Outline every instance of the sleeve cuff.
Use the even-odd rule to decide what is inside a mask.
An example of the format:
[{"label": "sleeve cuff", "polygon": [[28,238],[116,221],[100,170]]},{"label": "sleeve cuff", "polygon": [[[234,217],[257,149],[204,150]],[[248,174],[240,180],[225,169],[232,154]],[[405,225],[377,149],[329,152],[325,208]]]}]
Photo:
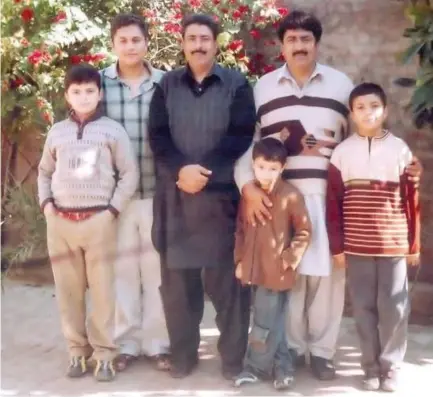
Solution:
[{"label": "sleeve cuff", "polygon": [[42,203],[40,205],[41,211],[44,212],[44,209],[48,203],[50,203],[54,204],[54,200],[51,196],[50,198],[48,198],[42,201]]},{"label": "sleeve cuff", "polygon": [[113,206],[110,204],[107,208],[114,216],[116,218],[118,217],[120,212]]}]

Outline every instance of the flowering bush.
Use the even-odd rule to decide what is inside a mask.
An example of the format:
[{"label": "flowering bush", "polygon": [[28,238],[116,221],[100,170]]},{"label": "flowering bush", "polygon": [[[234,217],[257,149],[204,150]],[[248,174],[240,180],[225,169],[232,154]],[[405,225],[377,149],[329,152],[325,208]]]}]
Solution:
[{"label": "flowering bush", "polygon": [[131,11],[142,14],[149,24],[151,37],[148,59],[157,67],[169,70],[183,63],[183,58],[180,49],[180,23],[185,13],[202,12],[212,14],[221,25],[223,33],[218,37],[220,49],[217,60],[226,66],[238,69],[253,80],[258,76],[274,69],[274,62],[266,63],[266,57],[257,49],[276,44],[274,40],[267,39],[266,29],[277,23],[288,11],[282,8],[276,8],[274,0],[119,0],[115,2],[79,0],[3,0],[1,25],[2,35],[1,55],[2,59],[2,132],[15,139],[33,127],[44,129],[52,123],[55,115],[64,116],[64,107],[62,97],[63,79],[68,66],[82,62],[90,63],[100,68],[114,60],[107,48],[109,41],[109,20],[118,13]]}]

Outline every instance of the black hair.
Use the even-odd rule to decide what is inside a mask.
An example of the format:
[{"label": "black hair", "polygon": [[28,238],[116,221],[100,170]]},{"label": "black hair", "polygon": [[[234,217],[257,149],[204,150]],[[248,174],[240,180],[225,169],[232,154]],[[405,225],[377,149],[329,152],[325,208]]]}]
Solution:
[{"label": "black hair", "polygon": [[70,68],[67,72],[65,78],[64,83],[65,91],[67,91],[71,84],[77,84],[90,83],[92,82],[96,84],[99,90],[101,89],[101,78],[99,73],[97,69],[91,65],[85,64],[80,64]]},{"label": "black hair", "polygon": [[285,17],[281,21],[278,28],[277,33],[279,39],[283,43],[284,36],[287,30],[305,30],[310,32],[314,35],[316,43],[320,41],[322,34],[322,25],[318,18],[317,18],[312,14],[300,10],[296,10],[291,12]]},{"label": "black hair", "polygon": [[141,31],[147,40],[149,36],[148,31],[148,26],[143,17],[139,15],[134,14],[130,13],[123,14],[119,14],[114,17],[111,22],[110,32],[112,41],[115,35],[119,29],[129,26],[134,25],[138,27]]},{"label": "black hair", "polygon": [[263,159],[267,161],[278,162],[285,166],[287,156],[287,152],[285,148],[283,143],[279,140],[274,138],[264,138],[254,144],[252,156],[253,160],[259,157],[263,157]]},{"label": "black hair", "polygon": [[349,96],[349,105],[351,112],[353,109],[353,104],[356,98],[367,95],[373,94],[379,97],[384,107],[388,106],[387,105],[387,98],[385,93],[382,87],[375,83],[367,82],[363,82],[355,87],[351,92]]},{"label": "black hair", "polygon": [[207,26],[211,31],[215,40],[220,32],[220,28],[219,24],[215,21],[213,17],[207,14],[191,14],[184,17],[182,21],[182,37],[184,37],[187,27],[194,24]]}]

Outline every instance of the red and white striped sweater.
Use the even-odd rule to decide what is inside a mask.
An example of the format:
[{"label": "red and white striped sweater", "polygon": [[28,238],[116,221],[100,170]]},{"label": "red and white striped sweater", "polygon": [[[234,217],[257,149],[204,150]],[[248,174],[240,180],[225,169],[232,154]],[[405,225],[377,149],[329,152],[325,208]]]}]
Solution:
[{"label": "red and white striped sweater", "polygon": [[335,149],[332,156],[329,170],[327,192],[327,227],[332,255],[343,253],[371,256],[401,256],[419,254],[420,246],[420,214],[418,189],[406,178],[405,169],[412,161],[412,154],[406,143],[386,130],[381,137],[369,138],[354,134]]}]

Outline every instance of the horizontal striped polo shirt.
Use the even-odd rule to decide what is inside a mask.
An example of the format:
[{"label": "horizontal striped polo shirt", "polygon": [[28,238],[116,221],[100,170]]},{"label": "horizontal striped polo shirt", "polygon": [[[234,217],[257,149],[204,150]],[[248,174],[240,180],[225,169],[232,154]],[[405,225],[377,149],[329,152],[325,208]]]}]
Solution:
[{"label": "horizontal striped polo shirt", "polygon": [[412,160],[412,153],[404,141],[385,130],[382,136],[369,138],[354,134],[336,148],[331,158],[327,194],[327,225],[331,251],[335,255],[343,252],[356,255],[379,256],[402,256],[412,254],[419,254],[420,238],[419,193],[413,182],[408,181],[405,170]]},{"label": "horizontal striped polo shirt", "polygon": [[291,182],[304,194],[318,194],[325,195],[328,166],[333,149],[348,135],[348,98],[353,86],[351,80],[343,73],[333,68],[317,63],[314,71],[305,85],[300,87],[290,73],[286,64],[282,67],[262,77],[255,86],[255,98],[260,138],[273,137],[283,140],[288,152],[288,156],[283,177]]}]

